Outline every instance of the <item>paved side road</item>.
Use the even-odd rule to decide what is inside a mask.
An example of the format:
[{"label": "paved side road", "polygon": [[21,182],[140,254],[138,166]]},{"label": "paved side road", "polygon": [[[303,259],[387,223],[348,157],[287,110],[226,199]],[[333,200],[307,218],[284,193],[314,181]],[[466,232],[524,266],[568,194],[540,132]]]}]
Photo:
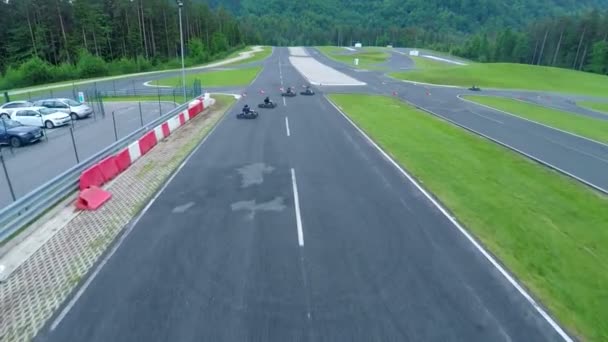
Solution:
[{"label": "paved side road", "polygon": [[[371,146],[320,93],[313,97],[299,96],[280,101],[278,108],[263,111],[257,120],[236,120],[231,112],[160,195],[73,305],[65,308],[66,316],[56,316],[38,336],[37,341],[468,341],[555,341],[561,338],[538,313],[426,198]],[[277,89],[286,84],[302,84],[303,79],[288,62],[286,49],[281,49],[265,63],[265,70],[249,89]],[[236,105],[253,104],[262,99],[249,96]]]},{"label": "paved side road", "polygon": [[[479,94],[465,89],[426,86],[399,81],[377,72],[358,72],[340,62],[335,62],[321,54],[311,54],[314,58],[343,72],[366,82],[368,86],[357,91],[387,95],[395,93],[398,97],[462,126],[475,131],[518,150],[527,155],[550,165],[603,192],[608,192],[608,146],[576,136],[488,108],[458,99],[459,94]],[[529,96],[535,97],[538,93],[507,91],[495,91],[493,94]],[[353,90],[342,88],[335,89],[347,93]]]}]

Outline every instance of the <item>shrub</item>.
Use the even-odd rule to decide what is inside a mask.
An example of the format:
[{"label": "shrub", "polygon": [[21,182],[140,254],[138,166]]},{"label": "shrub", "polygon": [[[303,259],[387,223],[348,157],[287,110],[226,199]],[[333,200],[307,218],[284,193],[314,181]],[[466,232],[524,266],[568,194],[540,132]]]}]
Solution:
[{"label": "shrub", "polygon": [[52,67],[53,81],[56,82],[75,79],[78,78],[79,74],[78,69],[74,65],[66,63],[62,63],[62,64]]},{"label": "shrub", "polygon": [[79,77],[84,78],[89,78],[99,76],[104,76],[108,74],[108,68],[106,63],[101,57],[94,56],[84,49],[80,51],[78,63],[77,66]]},{"label": "shrub", "polygon": [[52,68],[48,63],[37,57],[33,57],[20,65],[17,73],[18,79],[14,79],[13,82],[16,82],[15,86],[23,86],[47,83],[53,81],[53,77]]}]

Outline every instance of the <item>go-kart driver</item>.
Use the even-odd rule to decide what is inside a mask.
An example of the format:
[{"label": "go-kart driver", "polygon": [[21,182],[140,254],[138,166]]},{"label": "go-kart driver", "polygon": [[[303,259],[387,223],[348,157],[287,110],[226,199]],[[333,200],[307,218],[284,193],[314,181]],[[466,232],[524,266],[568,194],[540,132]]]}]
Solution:
[{"label": "go-kart driver", "polygon": [[293,92],[293,91],[292,87],[288,87],[287,90],[287,92],[285,93],[292,94]]},{"label": "go-kart driver", "polygon": [[313,92],[312,91],[309,85],[306,85],[305,88],[305,93],[309,94]]},{"label": "go-kart driver", "polygon": [[244,104],[246,105],[244,106],[242,111],[243,111],[244,114],[250,114],[251,112],[251,110],[248,104]]},{"label": "go-kart driver", "polygon": [[264,99],[264,103],[267,105],[269,105],[271,102],[268,96]]}]

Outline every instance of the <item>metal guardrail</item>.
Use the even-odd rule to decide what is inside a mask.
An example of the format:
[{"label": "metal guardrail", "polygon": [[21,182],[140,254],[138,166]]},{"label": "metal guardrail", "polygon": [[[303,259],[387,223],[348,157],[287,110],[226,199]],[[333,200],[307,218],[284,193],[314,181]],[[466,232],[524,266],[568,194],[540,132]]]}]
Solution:
[{"label": "metal guardrail", "polygon": [[184,110],[188,107],[188,102],[175,108],[171,111],[157,118],[153,121],[134,131],[125,137],[108,146],[94,155],[69,169],[29,193],[6,207],[0,210],[0,245],[2,244],[22,229],[26,227],[62,200],[68,195],[78,190],[79,178],[82,172],[107,157],[119,151],[138,139],[151,129]]}]

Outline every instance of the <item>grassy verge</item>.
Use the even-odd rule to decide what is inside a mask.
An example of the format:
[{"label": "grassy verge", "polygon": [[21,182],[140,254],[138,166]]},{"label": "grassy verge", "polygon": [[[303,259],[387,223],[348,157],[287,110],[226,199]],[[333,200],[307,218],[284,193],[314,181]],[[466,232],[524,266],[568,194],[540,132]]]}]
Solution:
[{"label": "grassy verge", "polygon": [[586,340],[608,340],[608,266],[606,262],[608,258],[608,197],[599,194],[566,177],[559,175],[504,148],[404,104],[394,98],[351,94],[330,96],[358,125],[432,191],[486,247],[501,259],[519,278],[569,329]]},{"label": "grassy verge", "polygon": [[[356,53],[349,53],[349,51],[341,47],[329,46],[320,46],[316,48],[322,53],[331,59],[347,64],[360,68],[364,68],[368,69],[376,66],[381,63],[386,62],[391,55],[382,48],[365,48]],[[355,66],[354,61],[355,57],[359,59],[359,65]]]},{"label": "grassy verge", "polygon": [[[251,68],[227,70],[213,71],[199,73],[186,75],[186,84],[191,84],[197,79],[201,81],[203,87],[239,86],[251,83],[262,69],[262,67],[251,67]],[[152,83],[156,85],[171,86],[176,87],[182,84],[181,76],[176,76],[157,80]]]},{"label": "grassy verge", "polygon": [[568,93],[604,96],[608,93],[608,76],[601,75],[558,68],[506,63],[477,63],[464,66],[454,66],[416,71],[391,73],[391,76],[400,79],[429,83],[462,86],[469,87],[475,85],[482,87],[520,89],[562,92]]},{"label": "grassy verge", "polygon": [[585,116],[549,108],[538,105],[501,97],[481,96],[465,96],[466,99],[498,109],[534,121],[553,127],[580,135],[588,138],[608,143],[608,121]]},{"label": "grassy verge", "polygon": [[262,46],[263,51],[256,52],[250,57],[239,61],[227,64],[226,66],[240,65],[242,64],[256,62],[264,60],[269,57],[272,53],[272,47],[268,46]]},{"label": "grassy verge", "polygon": [[608,103],[604,102],[605,103],[597,102],[593,102],[584,101],[580,102],[577,102],[577,105],[593,110],[600,112],[607,113],[608,115]]},{"label": "grassy verge", "polygon": [[430,59],[422,57],[416,56],[409,56],[414,62],[417,70],[418,69],[424,70],[435,69],[442,69],[454,67],[454,64],[451,64]]}]

